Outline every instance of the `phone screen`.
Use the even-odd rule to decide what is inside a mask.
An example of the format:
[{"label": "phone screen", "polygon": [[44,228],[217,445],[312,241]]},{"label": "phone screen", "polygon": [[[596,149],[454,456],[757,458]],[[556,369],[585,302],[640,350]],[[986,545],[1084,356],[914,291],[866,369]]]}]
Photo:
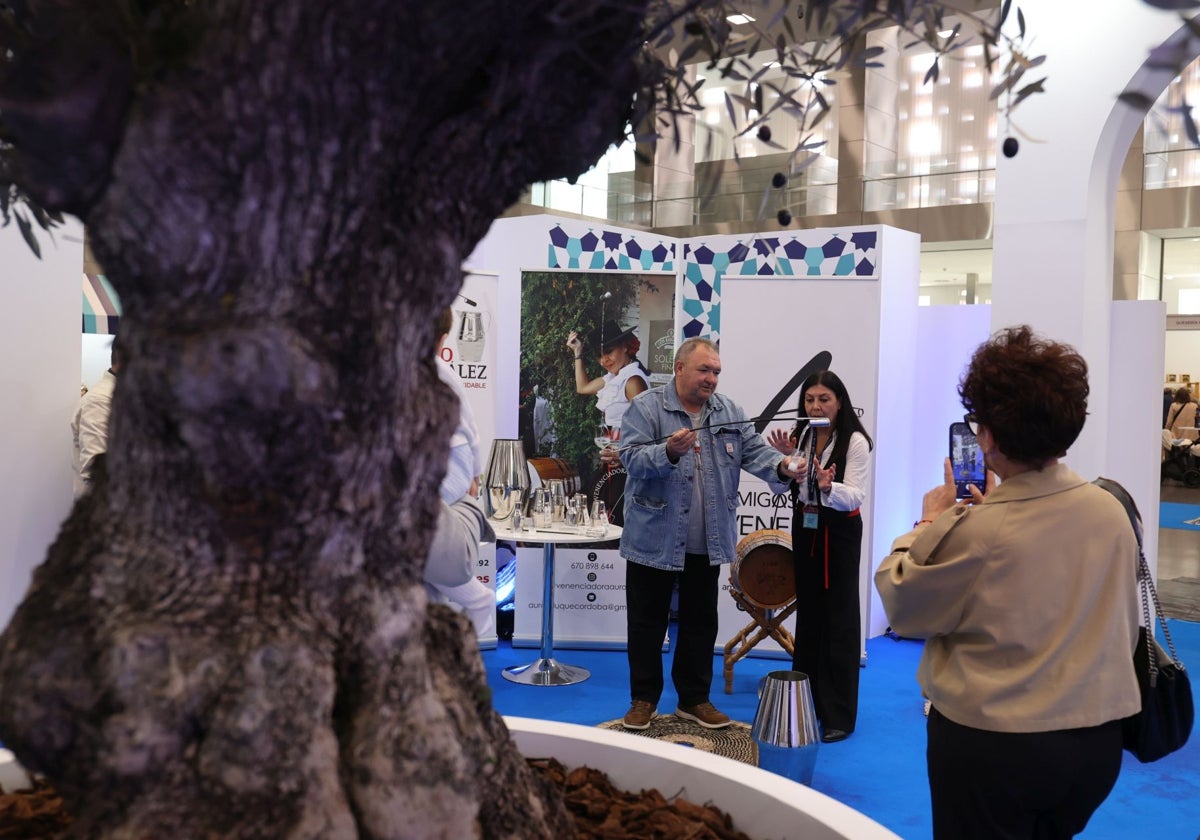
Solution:
[{"label": "phone screen", "polygon": [[970,499],[970,493],[966,485],[973,484],[982,491],[985,486],[985,468],[983,456],[975,436],[965,422],[955,422],[949,426],[949,452],[956,488],[956,497],[960,499]]}]

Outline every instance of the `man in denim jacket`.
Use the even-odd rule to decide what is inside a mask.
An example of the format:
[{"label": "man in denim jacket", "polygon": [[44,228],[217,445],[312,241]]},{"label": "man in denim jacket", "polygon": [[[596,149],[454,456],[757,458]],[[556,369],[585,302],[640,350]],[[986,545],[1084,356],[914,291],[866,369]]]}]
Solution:
[{"label": "man in denim jacket", "polygon": [[675,715],[713,729],[729,726],[730,718],[712,705],[709,698],[718,621],[719,565],[735,560],[735,534],[740,474],[742,468],[767,482],[777,494],[786,491],[790,480],[802,474],[803,464],[792,472],[783,455],[765,442],[737,404],[715,392],[721,363],[717,347],[708,339],[692,338],[684,342],[675,354],[674,378],[662,387],[637,395],[624,418],[619,454],[627,472],[620,554],[625,559],[628,645],[632,705],[622,721],[625,729],[645,730],[651,725],[663,687],[662,641],[667,630],[670,605],[676,577],[679,581],[678,634],[671,676],[679,698]]}]

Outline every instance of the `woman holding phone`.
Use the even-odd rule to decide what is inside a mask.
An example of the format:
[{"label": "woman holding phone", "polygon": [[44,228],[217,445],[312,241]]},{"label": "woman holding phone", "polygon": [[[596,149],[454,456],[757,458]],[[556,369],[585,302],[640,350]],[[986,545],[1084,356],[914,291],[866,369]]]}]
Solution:
[{"label": "woman holding phone", "polygon": [[793,668],[808,675],[824,742],[845,740],[856,727],[860,660],[862,651],[859,585],[862,529],[859,507],[864,500],[873,444],[854,409],[844,383],[834,372],[826,370],[812,374],[801,386],[798,410],[802,418],[790,433],[777,429],[768,434],[769,443],[787,456],[798,452],[805,460],[806,480],[793,483],[792,543],[797,603]]},{"label": "woman holding phone", "polygon": [[1138,545],[1127,515],[1115,496],[1078,475],[1060,461],[1084,426],[1089,391],[1086,362],[1072,347],[1040,338],[1026,326],[1002,330],[976,350],[958,392],[989,469],[985,487],[971,487],[972,504],[956,503],[955,477],[947,458],[943,483],[925,494],[914,530],[897,537],[874,578],[891,627],[902,636],[926,639],[916,678],[932,705],[928,718],[926,755],[935,839],[973,837],[1069,838],[1081,832],[1117,780],[1122,761],[1122,719],[1138,712],[1142,704],[1131,658],[1138,632],[1137,583]]}]

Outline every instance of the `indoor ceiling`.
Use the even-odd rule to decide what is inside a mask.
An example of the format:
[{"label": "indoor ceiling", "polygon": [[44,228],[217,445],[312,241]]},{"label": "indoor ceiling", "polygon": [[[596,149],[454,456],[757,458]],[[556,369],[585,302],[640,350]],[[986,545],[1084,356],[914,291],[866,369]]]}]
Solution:
[{"label": "indoor ceiling", "polygon": [[978,275],[977,283],[990,284],[992,275],[992,251],[990,247],[965,250],[923,250],[920,259],[920,286],[941,285],[965,285],[968,273]]}]

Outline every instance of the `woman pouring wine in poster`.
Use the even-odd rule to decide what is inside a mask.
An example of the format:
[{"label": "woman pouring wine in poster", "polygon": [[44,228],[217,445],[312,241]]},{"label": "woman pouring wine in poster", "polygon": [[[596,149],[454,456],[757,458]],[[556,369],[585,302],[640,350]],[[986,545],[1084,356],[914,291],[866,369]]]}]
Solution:
[{"label": "woman pouring wine in poster", "polygon": [[[649,389],[649,372],[636,356],[641,346],[634,327],[622,330],[613,320],[607,320],[589,342],[599,350],[598,362],[605,372],[602,376],[589,379],[583,357],[584,345],[576,331],[569,333],[566,343],[574,355],[575,390],[579,395],[597,396],[597,407],[604,415],[597,436],[597,443],[619,440],[622,419],[633,397]],[[606,468],[608,481],[604,483],[610,497],[606,500],[613,522],[621,522],[620,500],[621,488],[613,484],[624,484],[612,472],[620,466],[615,445],[604,444],[600,452],[600,463]]]}]

